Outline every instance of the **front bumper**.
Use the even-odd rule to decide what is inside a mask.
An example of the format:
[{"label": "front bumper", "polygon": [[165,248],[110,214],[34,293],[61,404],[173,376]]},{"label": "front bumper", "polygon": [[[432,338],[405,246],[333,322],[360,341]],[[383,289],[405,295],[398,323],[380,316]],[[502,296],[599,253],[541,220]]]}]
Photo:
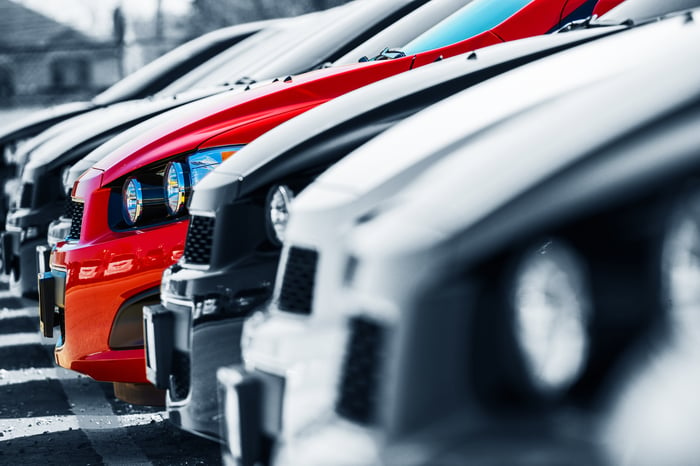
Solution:
[{"label": "front bumper", "polygon": [[166,402],[170,421],[182,429],[212,440],[219,441],[219,423],[216,399],[212,395],[216,388],[216,372],[219,367],[240,363],[240,338],[245,318],[232,316],[205,321],[192,325],[192,306],[168,302],[166,307],[162,305],[144,307],[144,320],[146,359],[146,369],[148,380],[159,388],[168,389]]}]

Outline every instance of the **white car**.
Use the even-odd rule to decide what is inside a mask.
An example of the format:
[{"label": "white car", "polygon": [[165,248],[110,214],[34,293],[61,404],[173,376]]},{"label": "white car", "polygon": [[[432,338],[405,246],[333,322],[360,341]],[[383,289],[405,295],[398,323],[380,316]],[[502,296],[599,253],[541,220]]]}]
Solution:
[{"label": "white car", "polygon": [[[233,439],[232,451],[240,450],[242,440],[236,443],[235,434],[241,427],[237,424],[239,390],[252,380],[282,380],[276,385],[281,413],[281,448],[295,450],[294,445],[309,427],[327,417],[335,401],[335,388],[343,346],[347,334],[340,290],[355,266],[343,246],[346,232],[356,223],[370,220],[379,204],[396,193],[429,166],[448,154],[453,146],[489,130],[490,126],[515,115],[543,101],[561,97],[587,84],[642,65],[690,33],[676,20],[632,30],[544,59],[483,83],[424,111],[369,142],[328,171],[298,197],[293,203],[272,303],[266,313],[258,314],[246,324],[242,340],[245,371],[234,369],[220,371],[226,423]],[[504,44],[476,52],[480,58],[517,44]],[[552,37],[538,37],[528,41],[546,41]],[[295,458],[284,454],[279,458]]]},{"label": "white car", "polygon": [[[335,246],[343,250],[344,276],[333,288],[339,332],[347,335],[342,358],[326,369],[329,406],[288,436],[275,458],[275,464],[608,464],[598,430],[610,392],[610,376],[618,373],[628,351],[640,344],[659,349],[671,338],[698,336],[700,217],[700,156],[700,68],[695,47],[700,34],[695,14],[671,23],[677,30],[649,61],[562,97],[545,101],[448,150],[449,154],[359,223]],[[626,409],[613,441],[630,441],[631,451],[615,444],[615,465],[631,457],[634,464],[692,464],[697,448],[684,428],[698,411],[679,377],[666,393],[686,396],[680,400],[656,395],[654,387],[669,387],[669,380],[645,378],[645,398],[620,398]],[[293,347],[277,325],[280,351],[306,352],[307,358],[289,367],[284,403],[293,423],[310,400],[294,386],[329,350],[330,343],[310,332]],[[695,374],[698,369],[688,362],[679,372]],[[247,347],[262,348],[255,335]]]}]

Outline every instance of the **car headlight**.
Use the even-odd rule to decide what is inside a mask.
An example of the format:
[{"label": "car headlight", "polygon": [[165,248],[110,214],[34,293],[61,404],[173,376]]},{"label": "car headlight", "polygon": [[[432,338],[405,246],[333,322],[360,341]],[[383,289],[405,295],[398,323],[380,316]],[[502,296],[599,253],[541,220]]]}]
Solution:
[{"label": "car headlight", "polygon": [[189,187],[186,181],[184,165],[179,162],[170,162],[166,169],[164,181],[165,183],[165,192],[166,204],[170,215],[176,215],[182,210],[185,204],[186,194]]},{"label": "car headlight", "polygon": [[696,335],[700,329],[698,319],[700,319],[700,253],[700,193],[681,204],[667,226],[662,245],[661,266],[661,279],[662,299],[667,310],[672,331],[677,334],[687,334]]},{"label": "car headlight", "polygon": [[124,220],[129,227],[133,226],[138,223],[143,225],[151,221],[155,222],[164,221],[168,217],[178,217],[184,214],[187,201],[193,187],[225,160],[244,146],[238,145],[203,150],[188,156],[172,157],[169,162],[161,161],[140,169],[127,179],[122,186]]},{"label": "car headlight", "polygon": [[277,185],[271,189],[268,195],[268,215],[267,220],[270,233],[274,243],[282,244],[284,241],[286,229],[289,219],[289,206],[294,197],[292,190],[288,187],[283,185]]},{"label": "car headlight", "polygon": [[133,225],[140,218],[143,211],[143,193],[141,184],[136,178],[128,178],[123,189],[123,199],[127,222]]},{"label": "car headlight", "polygon": [[543,246],[525,254],[516,268],[512,291],[513,329],[516,346],[520,349],[527,375],[532,385],[543,394],[553,395],[570,387],[577,379],[584,367],[587,357],[589,343],[587,330],[591,314],[591,297],[582,264],[573,251],[562,243],[550,241]]}]

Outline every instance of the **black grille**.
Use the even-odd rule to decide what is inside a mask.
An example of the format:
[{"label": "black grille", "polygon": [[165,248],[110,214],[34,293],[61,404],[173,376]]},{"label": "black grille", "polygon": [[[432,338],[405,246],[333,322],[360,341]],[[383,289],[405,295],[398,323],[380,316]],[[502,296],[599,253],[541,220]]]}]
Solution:
[{"label": "black grille", "polygon": [[192,215],[186,241],[184,255],[186,262],[193,264],[198,264],[205,265],[210,263],[215,220],[213,217],[193,216]]},{"label": "black grille", "polygon": [[318,253],[312,250],[293,247],[290,247],[282,283],[279,300],[279,305],[280,309],[291,312],[302,314],[310,314],[313,292],[315,284],[315,276],[318,259]]},{"label": "black grille", "polygon": [[361,424],[370,424],[376,420],[376,413],[380,395],[381,372],[384,358],[384,344],[386,333],[385,329],[379,324],[364,317],[356,317],[349,320],[350,334],[346,348],[340,380],[339,392],[336,404],[336,413],[348,419]]},{"label": "black grille", "polygon": [[31,208],[32,206],[33,188],[33,184],[29,183],[24,183],[21,188],[20,203],[19,208]]},{"label": "black grille", "polygon": [[174,351],[173,354],[172,368],[169,380],[169,396],[174,401],[179,401],[183,400],[188,396],[190,388],[190,360],[189,355],[178,351]]},{"label": "black grille", "polygon": [[70,215],[71,221],[71,228],[67,239],[74,240],[80,239],[80,235],[82,223],[84,208],[84,203],[81,202],[71,201]]}]

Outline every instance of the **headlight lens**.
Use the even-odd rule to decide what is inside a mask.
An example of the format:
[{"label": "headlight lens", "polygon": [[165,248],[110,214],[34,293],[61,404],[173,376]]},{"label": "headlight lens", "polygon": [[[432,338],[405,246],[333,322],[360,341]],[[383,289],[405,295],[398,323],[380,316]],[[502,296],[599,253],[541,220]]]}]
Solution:
[{"label": "headlight lens", "polygon": [[141,184],[136,178],[128,178],[123,189],[123,203],[127,221],[132,225],[139,219],[143,211],[143,194]]},{"label": "headlight lens", "polygon": [[129,226],[133,226],[137,223],[143,225],[153,222],[163,221],[168,217],[177,217],[184,213],[188,197],[193,187],[225,160],[240,150],[244,146],[236,145],[203,150],[185,157],[174,158],[164,166],[164,161],[154,163],[149,167],[143,167],[126,180],[122,188],[124,219]]},{"label": "headlight lens", "polygon": [[268,222],[274,241],[280,244],[284,242],[286,229],[289,219],[289,206],[294,197],[292,190],[288,187],[283,185],[278,185],[270,190],[268,197]]},{"label": "headlight lens", "polygon": [[559,242],[548,242],[543,246],[526,254],[517,268],[513,290],[514,334],[525,361],[526,369],[533,385],[547,395],[567,389],[576,380],[582,371],[587,357],[588,347],[587,329],[591,313],[591,299],[582,264],[571,249]]},{"label": "headlight lens", "polygon": [[182,163],[176,162],[170,162],[166,168],[165,177],[165,187],[166,203],[168,210],[171,215],[176,215],[181,211],[185,204],[187,190],[189,186],[186,184],[185,171]]},{"label": "headlight lens", "polygon": [[686,334],[697,335],[700,331],[700,276],[700,194],[696,194],[692,199],[683,204],[669,224],[662,244],[661,269],[662,291],[666,308],[669,313],[671,328],[677,335],[682,333]]}]

